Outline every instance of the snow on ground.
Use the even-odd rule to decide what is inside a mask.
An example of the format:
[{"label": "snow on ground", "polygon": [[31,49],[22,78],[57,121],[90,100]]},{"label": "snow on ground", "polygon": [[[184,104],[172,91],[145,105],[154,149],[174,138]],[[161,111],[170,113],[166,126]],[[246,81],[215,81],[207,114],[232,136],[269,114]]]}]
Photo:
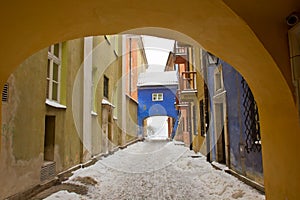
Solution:
[{"label": "snow on ground", "polygon": [[83,199],[83,197],[73,192],[69,193],[69,192],[65,190],[61,190],[63,191],[60,191],[51,195],[45,199],[58,200],[62,199],[67,200],[79,200]]},{"label": "snow on ground", "polygon": [[80,195],[63,191],[53,194],[47,198],[47,200],[62,199],[157,199],[205,199],[209,200],[218,199],[254,199],[256,200],[265,199],[265,196],[261,194],[256,190],[223,171],[216,170],[208,163],[203,155],[197,154],[201,157],[194,157],[195,153],[186,148],[181,145],[177,145],[173,142],[164,142],[160,141],[150,142],[139,142],[98,161],[95,165],[75,171],[73,176],[66,182],[81,185],[83,184],[77,181],[79,177],[91,177],[97,181],[97,185],[88,185],[88,195]]}]

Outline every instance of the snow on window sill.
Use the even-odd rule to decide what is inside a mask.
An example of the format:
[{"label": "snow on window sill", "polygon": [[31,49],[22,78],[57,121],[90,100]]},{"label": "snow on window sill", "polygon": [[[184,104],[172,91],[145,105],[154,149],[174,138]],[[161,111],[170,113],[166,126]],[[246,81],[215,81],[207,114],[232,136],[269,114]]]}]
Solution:
[{"label": "snow on window sill", "polygon": [[102,99],[102,103],[101,101],[102,105],[108,105],[114,108],[115,108],[115,106],[107,100],[106,99]]},{"label": "snow on window sill", "polygon": [[54,101],[48,99],[47,98],[45,103],[50,106],[53,107],[62,109],[66,109],[67,107],[66,106]]},{"label": "snow on window sill", "polygon": [[98,116],[98,114],[96,112],[92,111],[91,110],[91,115],[94,116]]}]

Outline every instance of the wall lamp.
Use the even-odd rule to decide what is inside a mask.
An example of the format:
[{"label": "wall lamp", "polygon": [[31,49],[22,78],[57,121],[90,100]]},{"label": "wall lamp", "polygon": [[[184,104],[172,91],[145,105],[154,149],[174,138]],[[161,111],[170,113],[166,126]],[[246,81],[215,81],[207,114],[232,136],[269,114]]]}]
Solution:
[{"label": "wall lamp", "polygon": [[300,13],[298,12],[294,12],[292,13],[288,16],[286,17],[286,21],[287,25],[292,26],[296,25],[299,21],[300,15]]}]

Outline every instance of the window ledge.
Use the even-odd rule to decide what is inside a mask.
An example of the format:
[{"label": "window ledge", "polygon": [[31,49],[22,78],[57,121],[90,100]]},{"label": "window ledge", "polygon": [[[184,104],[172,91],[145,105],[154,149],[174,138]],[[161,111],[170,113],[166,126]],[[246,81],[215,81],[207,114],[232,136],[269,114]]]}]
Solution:
[{"label": "window ledge", "polygon": [[91,115],[94,116],[98,116],[98,115],[95,111],[91,111]]},{"label": "window ledge", "polygon": [[108,105],[114,108],[116,107],[112,104],[112,103],[105,99],[102,99],[102,103],[101,101],[102,105]]},{"label": "window ledge", "polygon": [[128,94],[125,94],[125,96],[133,101],[137,104],[138,104],[138,101],[133,98]]},{"label": "window ledge", "polygon": [[67,107],[66,106],[54,101],[47,99],[46,98],[46,103],[45,101],[46,105],[57,108],[62,109],[66,109]]}]

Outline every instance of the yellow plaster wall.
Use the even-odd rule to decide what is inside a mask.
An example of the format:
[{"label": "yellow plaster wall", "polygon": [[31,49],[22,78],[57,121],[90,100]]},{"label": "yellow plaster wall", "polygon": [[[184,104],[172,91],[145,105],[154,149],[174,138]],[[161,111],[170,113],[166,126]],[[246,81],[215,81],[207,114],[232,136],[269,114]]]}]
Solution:
[{"label": "yellow plaster wall", "polygon": [[204,99],[204,81],[203,72],[201,69],[202,60],[200,52],[202,50],[198,47],[194,47],[194,52],[195,58],[194,56],[195,62],[196,77],[197,83],[196,85],[197,89],[197,98],[196,102],[197,116],[196,115],[197,121],[197,127],[198,135],[193,137],[193,142],[194,140],[193,149],[197,152],[201,151],[200,152],[205,155],[207,154],[206,151],[206,138],[202,136],[201,135],[200,113],[200,109],[199,104],[200,104],[200,100]]},{"label": "yellow plaster wall", "polygon": [[61,148],[63,148],[64,153],[64,157],[60,157],[63,159],[63,163],[62,170],[65,170],[81,162],[82,150],[82,143],[80,139],[80,133],[78,133],[75,127],[73,116],[72,107],[72,97],[74,82],[79,69],[83,62],[83,39],[81,38],[65,42],[66,44],[67,57],[66,58],[66,91],[65,89],[66,95],[66,102],[67,108],[65,111],[65,121],[64,132],[62,136],[64,143],[61,144]]},{"label": "yellow plaster wall", "polygon": [[39,183],[40,179],[40,170],[43,162],[44,144],[44,125],[45,121],[44,116],[45,112],[46,84],[47,56],[47,49],[43,49],[30,57],[23,62],[7,80],[9,84],[8,96],[8,102],[0,103],[2,110],[1,115],[3,120],[1,124],[1,138],[0,175],[0,200],[19,191],[24,190],[30,186]]},{"label": "yellow plaster wall", "polygon": [[63,43],[62,62],[62,66],[63,70],[61,75],[61,79],[63,83],[61,90],[61,94],[63,94],[63,104],[68,108],[64,109],[59,109],[51,106],[47,106],[47,109],[45,114],[56,117],[55,138],[54,160],[56,163],[56,169],[58,173],[80,163],[82,154],[82,144],[80,138],[80,133],[78,133],[75,127],[72,110],[72,99],[73,87],[74,83],[77,73],[83,62],[83,39],[76,39],[64,42]]},{"label": "yellow plaster wall", "polygon": [[[162,27],[172,29],[186,34],[198,42],[206,49],[235,67],[247,81],[251,88],[260,109],[266,195],[268,199],[296,199],[300,184],[299,168],[297,164],[300,128],[292,93],[290,89],[291,85],[286,34],[285,17],[293,11],[299,9],[299,3],[295,0],[278,0],[270,5],[266,2],[241,1],[225,0],[226,4],[221,0],[192,0],[187,3],[168,1],[164,3],[157,0],[152,1],[150,7],[147,1],[134,0],[129,3],[125,1],[106,1],[104,7],[102,1],[95,0],[78,2],[67,0],[63,1],[55,0],[50,2],[30,0],[18,2],[18,6],[13,2],[7,1],[0,6],[0,22],[2,30],[0,34],[0,41],[1,45],[0,54],[1,61],[0,68],[0,84],[1,88],[11,72],[27,57],[38,50],[56,42],[91,35],[118,33],[132,28],[145,27]],[[162,36],[180,40],[180,36],[173,34],[167,34],[163,31],[144,29],[144,31],[136,31],[136,33],[147,33],[151,35]],[[173,9],[168,9],[171,3]]]},{"label": "yellow plaster wall", "polygon": [[[118,53],[118,49],[115,48],[122,45],[120,44],[115,46],[115,42],[122,42],[114,38],[119,36],[108,36],[109,42],[105,40],[104,36],[94,36],[93,39],[93,46],[94,50],[93,53],[93,66],[95,69],[94,73],[95,83],[96,87],[94,89],[95,107],[98,114],[97,118],[98,122],[98,128],[95,128],[96,132],[93,133],[95,153],[98,154],[107,152],[107,148],[112,148],[114,146],[118,144],[119,139],[120,135],[120,131],[117,127],[116,121],[111,120],[112,124],[110,124],[112,133],[113,140],[108,142],[108,147],[107,147],[105,142],[107,139],[102,133],[102,112],[103,108],[101,102],[104,97],[103,94],[103,88],[104,74],[109,80],[109,92],[108,94],[109,98],[107,100],[112,103],[116,107],[113,109],[119,109],[118,105],[114,101],[117,95],[116,90],[120,89],[121,85],[119,85],[122,71],[122,67],[121,58],[115,55],[114,50]],[[110,114],[114,115],[114,111]]]}]

